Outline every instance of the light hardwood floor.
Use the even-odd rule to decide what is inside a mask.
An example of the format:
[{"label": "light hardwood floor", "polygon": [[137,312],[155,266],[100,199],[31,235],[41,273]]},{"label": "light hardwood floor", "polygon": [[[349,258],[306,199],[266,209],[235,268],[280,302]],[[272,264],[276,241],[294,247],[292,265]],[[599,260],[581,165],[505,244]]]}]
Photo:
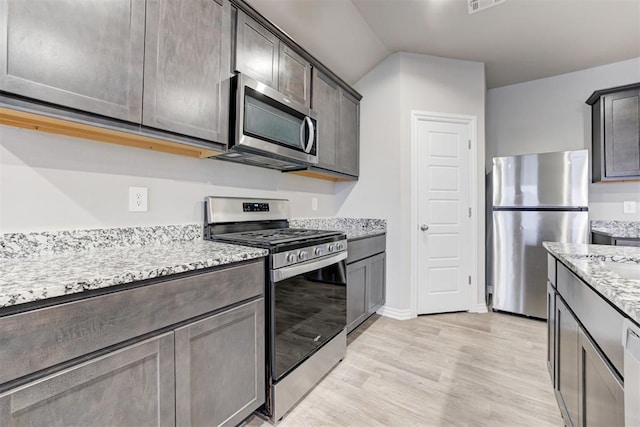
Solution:
[{"label": "light hardwood floor", "polygon": [[[278,424],[283,427],[300,426],[553,426],[563,426],[546,366],[546,326],[544,322],[504,314],[490,313],[486,314],[452,313],[419,317],[408,321],[401,321],[375,316],[350,335],[346,358]],[[248,421],[247,426],[261,426],[263,421],[254,416]]]}]

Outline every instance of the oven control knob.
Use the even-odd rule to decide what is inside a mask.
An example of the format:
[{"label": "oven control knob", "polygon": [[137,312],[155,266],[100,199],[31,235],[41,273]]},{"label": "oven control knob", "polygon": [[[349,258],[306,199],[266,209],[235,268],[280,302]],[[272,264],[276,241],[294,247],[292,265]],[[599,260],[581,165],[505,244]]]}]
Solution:
[{"label": "oven control knob", "polygon": [[336,245],[336,249],[339,251],[343,251],[345,248],[345,247],[344,243],[337,243]]},{"label": "oven control knob", "polygon": [[314,251],[315,256],[320,256],[324,255],[324,251],[323,248],[319,247],[316,247]]},{"label": "oven control knob", "polygon": [[295,254],[291,253],[287,255],[286,260],[289,263],[293,263],[297,261],[297,256]]},{"label": "oven control knob", "polygon": [[328,252],[332,253],[332,252],[336,251],[334,250],[336,249],[334,244],[333,243],[328,245]]},{"label": "oven control knob", "polygon": [[300,251],[298,254],[298,258],[303,261],[307,260],[309,257],[309,253],[306,251]]}]

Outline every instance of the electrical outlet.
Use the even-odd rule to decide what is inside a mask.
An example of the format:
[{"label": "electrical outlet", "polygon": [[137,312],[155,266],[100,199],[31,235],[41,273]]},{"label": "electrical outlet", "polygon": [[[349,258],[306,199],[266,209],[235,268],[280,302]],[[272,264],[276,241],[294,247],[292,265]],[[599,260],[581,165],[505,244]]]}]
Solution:
[{"label": "electrical outlet", "polygon": [[636,212],[636,202],[634,201],[624,201],[623,204],[623,212],[626,214],[635,214]]},{"label": "electrical outlet", "polygon": [[145,187],[129,187],[129,212],[146,212],[148,209],[148,189]]},{"label": "electrical outlet", "polygon": [[312,211],[317,211],[318,209],[318,199],[314,197],[314,198],[311,199],[311,205]]}]

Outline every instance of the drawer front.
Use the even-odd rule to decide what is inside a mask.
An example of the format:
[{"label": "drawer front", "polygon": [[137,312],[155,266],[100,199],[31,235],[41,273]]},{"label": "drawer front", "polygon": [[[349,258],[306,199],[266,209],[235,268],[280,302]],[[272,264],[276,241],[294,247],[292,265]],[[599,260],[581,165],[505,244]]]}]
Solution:
[{"label": "drawer front", "polygon": [[576,316],[621,376],[623,372],[623,349],[620,338],[622,333],[624,316],[618,312],[598,294],[571,272],[562,264],[558,263],[557,272],[557,288],[559,293]]},{"label": "drawer front", "polygon": [[17,314],[0,318],[1,343],[0,350],[0,366],[11,366],[12,369],[0,369],[0,384],[136,337],[262,294],[264,290],[264,259],[256,262],[113,293]]},{"label": "drawer front", "polygon": [[386,234],[372,237],[365,238],[348,242],[348,254],[347,263],[349,264],[385,251],[386,247]]}]

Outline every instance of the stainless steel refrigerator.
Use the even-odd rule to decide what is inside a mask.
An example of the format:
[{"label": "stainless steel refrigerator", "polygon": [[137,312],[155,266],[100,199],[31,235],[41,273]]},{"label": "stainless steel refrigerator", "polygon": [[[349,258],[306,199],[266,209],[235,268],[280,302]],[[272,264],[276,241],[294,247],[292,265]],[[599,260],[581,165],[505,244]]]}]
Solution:
[{"label": "stainless steel refrigerator", "polygon": [[588,217],[588,150],[569,151],[494,158],[492,174],[493,185],[492,228],[493,309],[546,319],[546,293],[547,259],[546,252],[542,246],[542,241],[588,243],[589,222]]}]

